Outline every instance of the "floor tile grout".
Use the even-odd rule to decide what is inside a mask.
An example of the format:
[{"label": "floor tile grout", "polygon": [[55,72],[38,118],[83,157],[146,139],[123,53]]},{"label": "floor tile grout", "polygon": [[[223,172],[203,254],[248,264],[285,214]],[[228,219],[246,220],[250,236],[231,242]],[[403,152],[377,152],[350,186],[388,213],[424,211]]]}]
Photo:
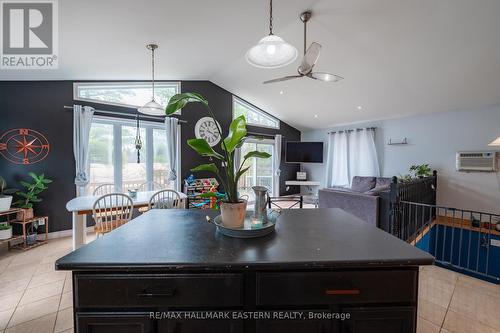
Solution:
[{"label": "floor tile grout", "polygon": [[453,291],[452,291],[448,305],[440,327],[440,331],[443,330],[445,322],[446,322],[446,317],[448,313],[450,306],[451,305],[454,294],[457,287],[458,281],[458,275],[455,279]]}]

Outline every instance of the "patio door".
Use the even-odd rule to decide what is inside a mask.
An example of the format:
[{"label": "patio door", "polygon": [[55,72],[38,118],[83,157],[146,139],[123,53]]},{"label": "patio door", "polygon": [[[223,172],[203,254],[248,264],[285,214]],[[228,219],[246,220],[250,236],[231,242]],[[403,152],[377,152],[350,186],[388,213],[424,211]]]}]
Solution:
[{"label": "patio door", "polygon": [[[273,190],[273,177],[274,171],[273,158],[264,159],[256,158],[251,158],[246,161],[244,167],[250,166],[250,168],[240,179],[238,183],[239,196],[245,195],[249,195],[249,202],[254,202],[254,194],[252,187],[257,185],[266,187],[272,196]],[[273,154],[274,140],[247,139],[241,148],[241,159],[248,152],[256,150]]]}]

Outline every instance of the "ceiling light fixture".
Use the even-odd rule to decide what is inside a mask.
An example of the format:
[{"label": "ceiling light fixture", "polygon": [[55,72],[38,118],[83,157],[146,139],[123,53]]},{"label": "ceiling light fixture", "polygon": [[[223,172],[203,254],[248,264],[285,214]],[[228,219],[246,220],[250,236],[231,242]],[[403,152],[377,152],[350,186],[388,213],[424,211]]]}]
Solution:
[{"label": "ceiling light fixture", "polygon": [[282,96],[284,93],[284,91],[282,90],[279,92]]},{"label": "ceiling light fixture", "polygon": [[359,110],[362,110],[364,108],[361,106],[357,106],[358,111]]},{"label": "ceiling light fixture", "polygon": [[296,48],[279,37],[273,34],[273,11],[272,0],[270,0],[269,34],[269,35],[263,38],[247,52],[245,57],[248,63],[256,67],[263,68],[277,68],[285,66],[293,62],[297,57],[298,52]]},{"label": "ceiling light fixture", "polygon": [[315,113],[314,118],[318,118],[318,115],[316,114]]},{"label": "ceiling light fixture", "polygon": [[164,108],[158,103],[155,100],[155,66],[154,68],[155,62],[155,51],[159,46],[155,44],[149,44],[145,46],[149,50],[151,50],[152,56],[152,99],[142,107],[138,108],[139,112],[147,115],[160,116],[164,116],[165,112]]}]

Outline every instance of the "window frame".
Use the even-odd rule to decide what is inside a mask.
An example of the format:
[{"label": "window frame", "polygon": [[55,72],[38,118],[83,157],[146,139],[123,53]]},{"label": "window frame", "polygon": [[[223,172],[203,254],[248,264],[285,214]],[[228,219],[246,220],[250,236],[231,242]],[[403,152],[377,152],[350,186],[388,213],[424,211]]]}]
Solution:
[{"label": "window frame", "polygon": [[[113,177],[116,188],[121,189],[123,188],[123,181],[122,136],[122,126],[136,126],[136,120],[131,119],[105,116],[95,115],[92,120],[92,124],[96,123],[103,124],[112,125],[113,131],[113,164],[114,172]],[[146,144],[146,150],[140,153],[146,156],[146,177],[145,182],[152,181],[154,173],[154,150],[153,129],[165,131],[164,123],[142,120],[140,122],[140,127],[145,129],[145,136],[143,139]],[[177,149],[177,170],[180,170],[181,161],[180,150],[181,152],[180,142],[178,142]],[[88,168],[90,178],[90,159],[89,161]],[[175,183],[173,187],[175,189]]]},{"label": "window frame", "polygon": [[238,97],[234,95],[233,94],[232,103],[232,119],[236,118],[235,117],[235,103],[238,103],[244,107],[249,109],[254,112],[261,114],[277,122],[277,127],[259,124],[252,123],[248,122],[248,118],[247,121],[247,125],[255,127],[259,127],[272,129],[279,130],[281,125],[280,123],[281,123],[279,119],[262,110]]},{"label": "window frame", "polygon": [[[273,148],[273,152],[274,154],[275,146],[275,140],[271,139],[263,138],[265,139],[257,138],[252,136],[248,136],[245,138],[244,145],[245,143],[254,144],[260,144],[271,145]],[[272,180],[271,183],[271,187],[270,191],[268,188],[268,193],[272,196],[274,189],[274,176],[276,169],[275,160],[271,153],[271,175]],[[254,174],[253,173],[252,177],[257,177],[257,164],[258,160],[256,157],[252,157],[252,161]],[[253,203],[255,201],[249,201],[249,203]],[[243,177],[246,175],[244,174],[241,176]]]},{"label": "window frame", "polygon": [[[84,86],[97,86],[120,87],[135,86],[146,87],[151,86],[151,81],[126,81],[128,82],[120,81],[111,81],[101,82],[96,81],[92,82],[73,82],[73,99],[79,101],[108,105],[131,108],[137,109],[142,105],[134,105],[122,103],[118,103],[105,101],[86,98],[80,97],[78,94],[78,88]],[[155,89],[162,86],[176,86],[176,93],[181,93],[181,81],[155,81]]]}]

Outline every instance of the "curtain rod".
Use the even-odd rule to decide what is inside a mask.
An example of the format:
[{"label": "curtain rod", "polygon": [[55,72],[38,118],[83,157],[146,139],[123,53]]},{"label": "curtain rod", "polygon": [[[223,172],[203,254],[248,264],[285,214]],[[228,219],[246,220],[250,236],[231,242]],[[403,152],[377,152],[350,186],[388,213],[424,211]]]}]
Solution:
[{"label": "curtain rod", "polygon": [[364,128],[360,128],[352,129],[341,130],[337,131],[327,132],[327,134],[331,134],[338,133],[347,132],[358,131],[366,129],[369,130],[374,130],[378,128],[376,127],[368,127]]},{"label": "curtain rod", "polygon": [[[137,115],[125,113],[112,111],[99,110],[95,109],[94,111],[98,113],[112,115],[126,116],[130,117],[134,117]],[[159,121],[163,121],[164,117],[158,116],[140,115],[140,116],[141,119],[150,119]],[[69,109],[73,110],[73,106],[64,106],[64,109]],[[187,123],[187,121],[179,119],[178,121],[180,124],[183,123]]]},{"label": "curtain rod", "polygon": [[[276,134],[271,134],[263,133],[248,131],[247,134],[254,136],[262,136],[273,137],[274,139],[275,135]],[[286,137],[282,135],[282,138]]]}]

